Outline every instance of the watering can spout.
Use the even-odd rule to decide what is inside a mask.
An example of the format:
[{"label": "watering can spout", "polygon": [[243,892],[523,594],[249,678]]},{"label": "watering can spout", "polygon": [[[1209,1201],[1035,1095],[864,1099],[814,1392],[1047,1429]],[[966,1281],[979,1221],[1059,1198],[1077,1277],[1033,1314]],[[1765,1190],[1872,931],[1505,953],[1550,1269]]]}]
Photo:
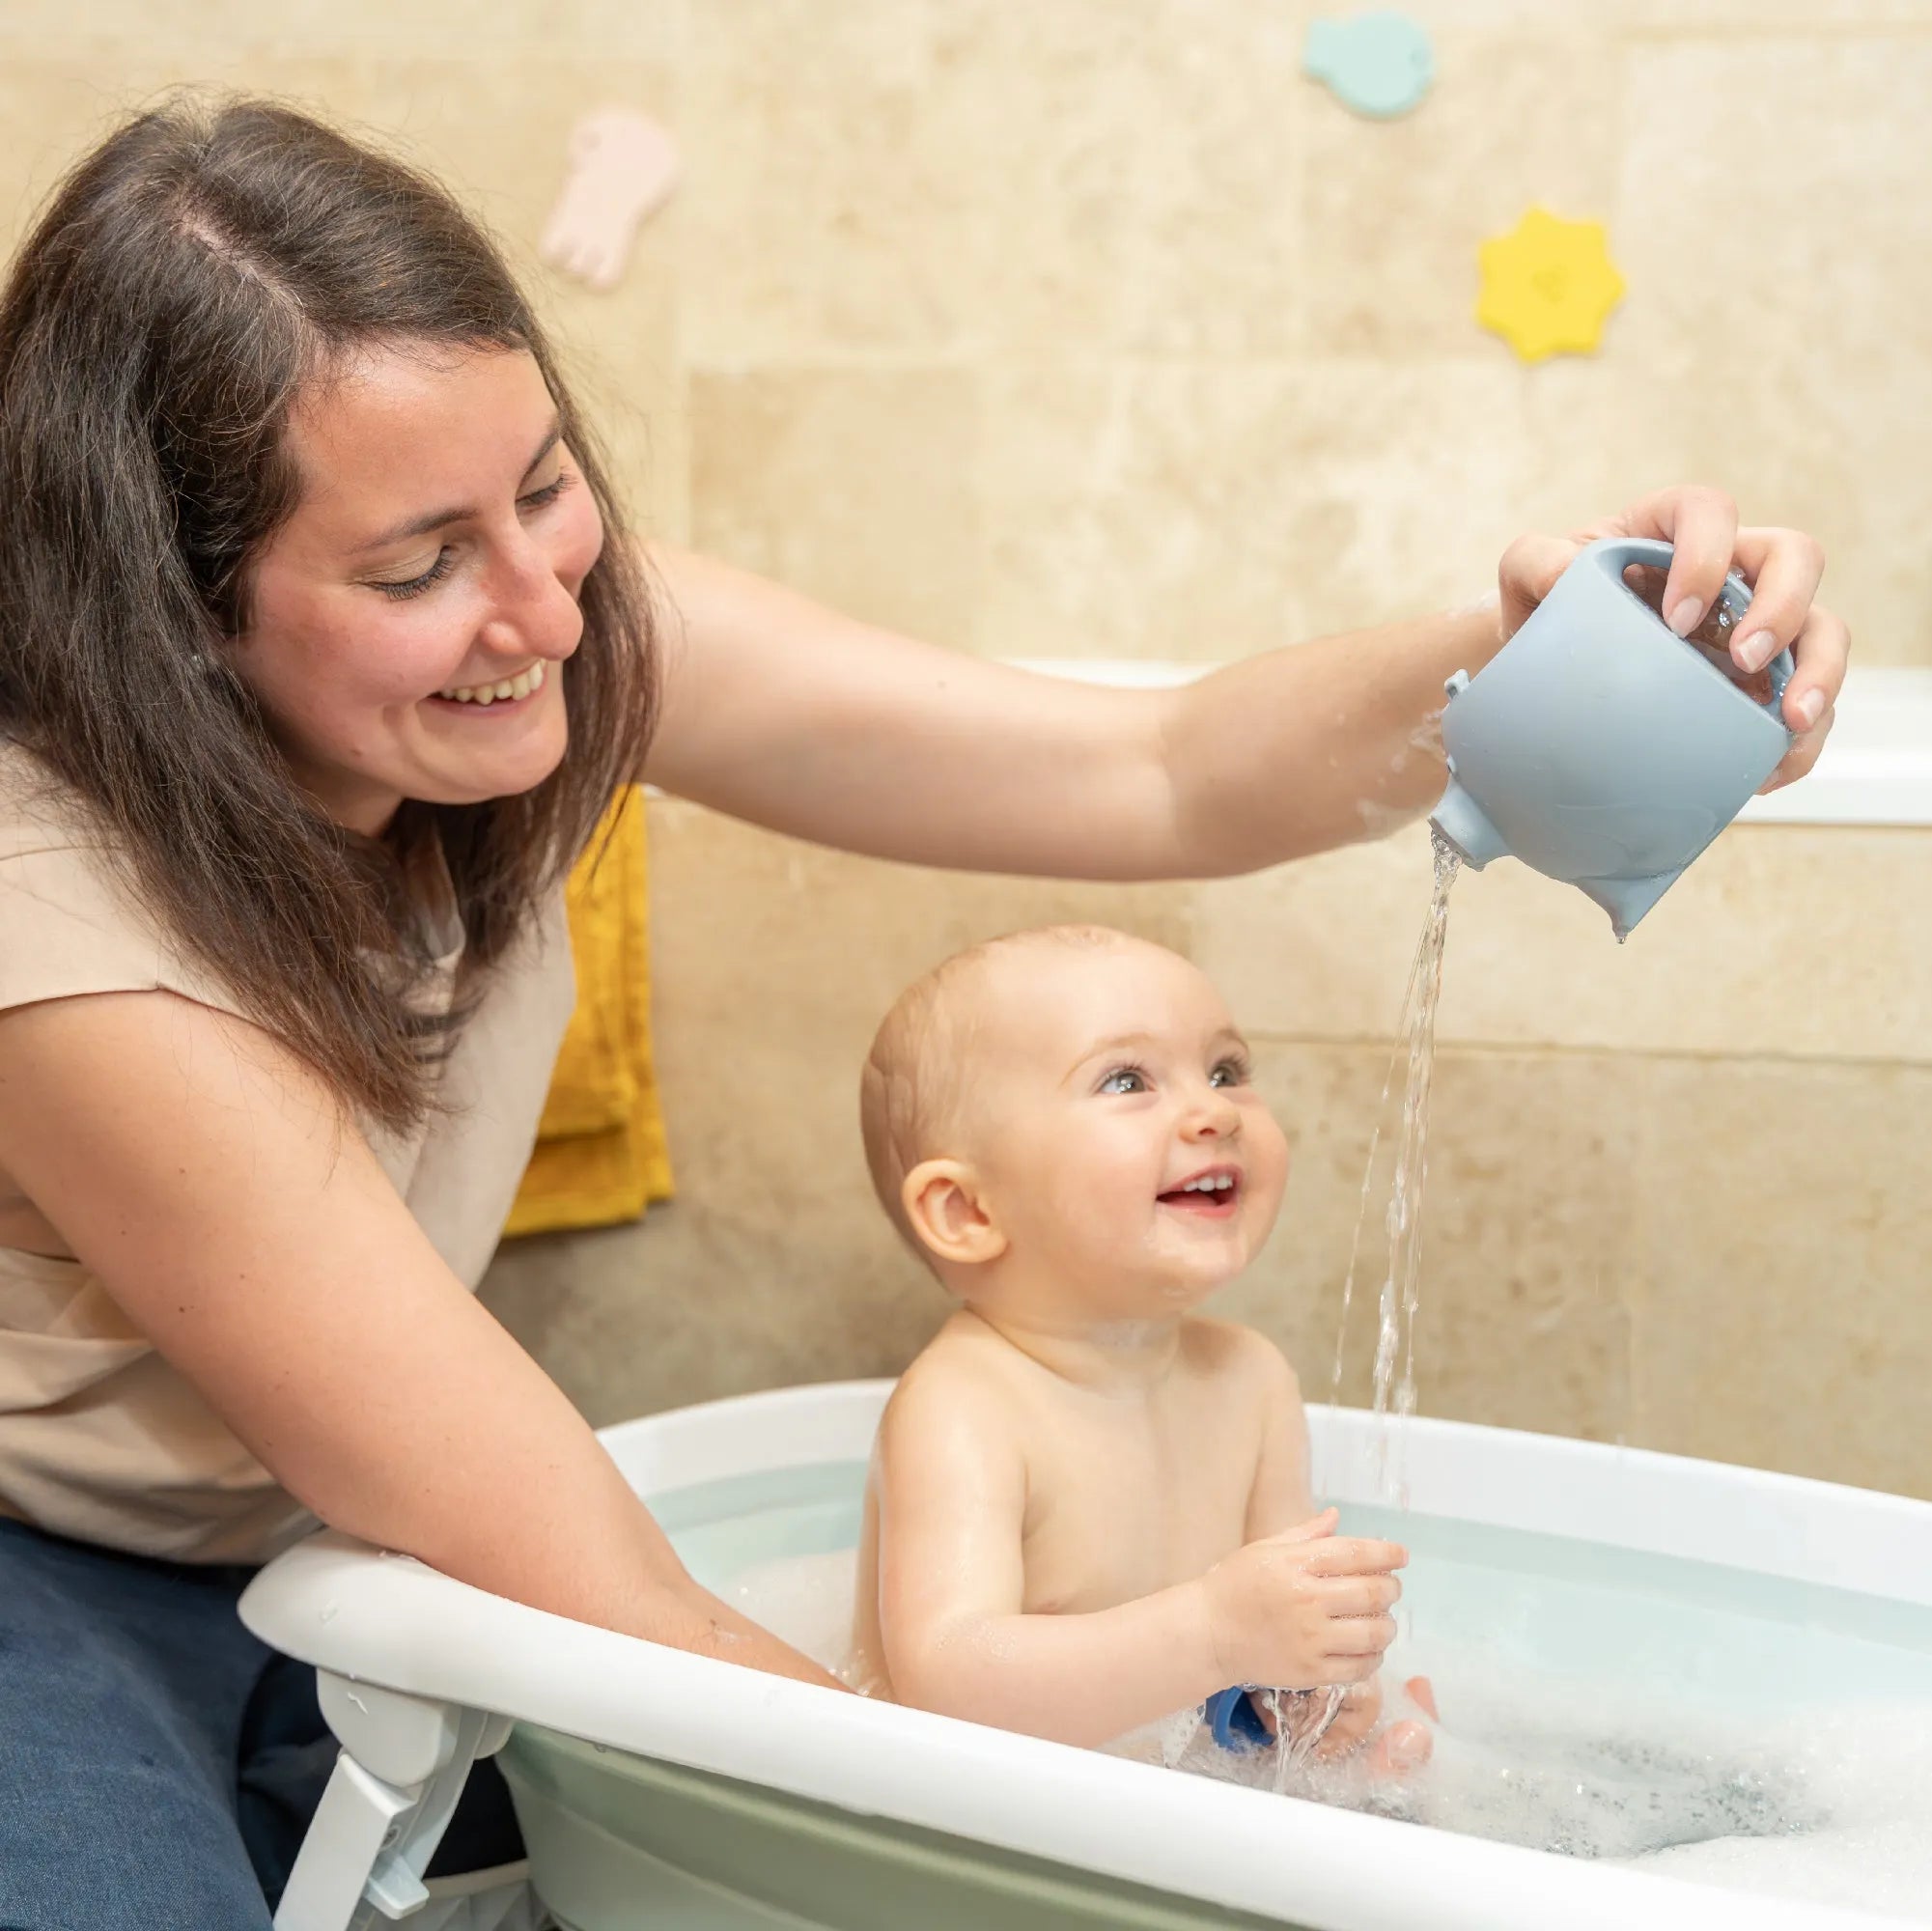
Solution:
[{"label": "watering can spout", "polygon": [[1433,828],[1453,850],[1463,863],[1478,871],[1495,858],[1509,855],[1509,848],[1492,822],[1453,776],[1429,821]]}]

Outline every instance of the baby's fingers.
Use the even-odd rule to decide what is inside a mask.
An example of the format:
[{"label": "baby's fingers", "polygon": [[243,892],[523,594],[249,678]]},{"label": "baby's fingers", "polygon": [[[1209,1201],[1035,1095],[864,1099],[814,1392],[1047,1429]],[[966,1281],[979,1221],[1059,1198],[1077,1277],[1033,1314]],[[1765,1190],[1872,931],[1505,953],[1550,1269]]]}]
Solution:
[{"label": "baby's fingers", "polygon": [[1427,1677],[1418,1675],[1406,1680],[1403,1687],[1410,1698],[1432,1720],[1440,1721],[1440,1715],[1431,1682]]},{"label": "baby's fingers", "polygon": [[1382,1701],[1378,1683],[1373,1678],[1349,1685],[1334,1717],[1323,1734],[1315,1752],[1318,1757],[1327,1759],[1345,1754],[1354,1749],[1372,1732],[1379,1718]]},{"label": "baby's fingers", "polygon": [[1384,1614],[1362,1617],[1338,1617],[1330,1622],[1324,1639],[1330,1657],[1361,1657],[1378,1660],[1395,1639],[1396,1628],[1393,1616]]},{"label": "baby's fingers", "polygon": [[1325,1576],[1361,1575],[1389,1572],[1407,1566],[1409,1552],[1400,1544],[1371,1538],[1333,1537],[1310,1552],[1306,1559],[1308,1574]]},{"label": "baby's fingers", "polygon": [[1367,1681],[1379,1672],[1383,1654],[1379,1651],[1363,1654],[1332,1652],[1323,1660],[1320,1681],[1325,1685],[1353,1684]]},{"label": "baby's fingers", "polygon": [[1391,1574],[1357,1575],[1320,1579],[1322,1607],[1332,1617],[1363,1617],[1383,1614],[1391,1609],[1400,1599],[1402,1588],[1400,1581]]},{"label": "baby's fingers", "polygon": [[1330,1505],[1312,1518],[1279,1532],[1273,1540],[1279,1542],[1298,1542],[1321,1539],[1330,1536],[1338,1521],[1338,1510]]},{"label": "baby's fingers", "polygon": [[1433,1753],[1433,1739],[1424,1724],[1410,1721],[1393,1724],[1377,1739],[1371,1756],[1371,1770],[1379,1777],[1399,1777],[1420,1769],[1428,1763]]}]

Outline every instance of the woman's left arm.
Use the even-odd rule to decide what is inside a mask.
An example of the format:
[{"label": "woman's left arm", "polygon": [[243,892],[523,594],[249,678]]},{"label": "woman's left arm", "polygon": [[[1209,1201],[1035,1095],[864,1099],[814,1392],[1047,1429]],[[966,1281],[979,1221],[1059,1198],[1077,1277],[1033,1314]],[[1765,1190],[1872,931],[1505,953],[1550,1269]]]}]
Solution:
[{"label": "woman's left arm", "polygon": [[1433,802],[1443,782],[1437,728],[1447,675],[1485,663],[1584,542],[1614,530],[1671,538],[1678,546],[1665,608],[1689,596],[1708,605],[1733,557],[1758,587],[1740,637],[1763,629],[1800,652],[1786,716],[1816,691],[1821,713],[1778,775],[1795,776],[1815,757],[1844,668],[1844,627],[1813,604],[1817,546],[1796,532],[1737,529],[1734,507],[1717,491],[1680,490],[1648,499],[1623,518],[1570,538],[1523,538],[1502,560],[1499,607],[1332,636],[1239,661],[1177,690],[1122,690],[1040,676],[894,635],[715,562],[667,549],[651,552],[665,597],[663,709],[645,774],[667,790],[784,833],[874,855],[956,868],[1115,880],[1222,876],[1375,835]]}]

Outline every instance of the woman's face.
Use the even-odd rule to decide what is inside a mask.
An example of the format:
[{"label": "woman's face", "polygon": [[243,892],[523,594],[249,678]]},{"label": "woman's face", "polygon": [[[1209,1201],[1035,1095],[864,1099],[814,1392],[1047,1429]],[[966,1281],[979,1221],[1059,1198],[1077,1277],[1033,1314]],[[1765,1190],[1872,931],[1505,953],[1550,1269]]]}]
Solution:
[{"label": "woman's face", "polygon": [[255,561],[247,630],[235,646],[234,665],[268,714],[297,778],[344,826],[376,835],[405,798],[462,804],[528,791],[557,768],[568,743],[562,682],[583,628],[577,594],[604,541],[597,504],[558,435],[556,410],[536,362],[521,350],[373,350],[292,414],[289,445],[302,482],[299,505]]}]

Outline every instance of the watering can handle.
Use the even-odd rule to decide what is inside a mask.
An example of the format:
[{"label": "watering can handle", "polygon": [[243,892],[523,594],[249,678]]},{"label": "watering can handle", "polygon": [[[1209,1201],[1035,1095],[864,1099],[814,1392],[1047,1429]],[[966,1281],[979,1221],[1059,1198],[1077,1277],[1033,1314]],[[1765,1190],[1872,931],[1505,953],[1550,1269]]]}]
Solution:
[{"label": "watering can handle", "polygon": [[[1674,546],[1664,540],[1634,537],[1613,537],[1599,540],[1586,548],[1599,567],[1622,586],[1624,570],[1633,565],[1645,565],[1667,571],[1674,556]],[[1787,649],[1767,664],[1772,695],[1762,707],[1780,722],[1783,694],[1796,666]],[[1734,571],[1726,577],[1725,600],[1735,611],[1741,611],[1750,595],[1750,585]]]},{"label": "watering can handle", "polygon": [[1613,537],[1600,540],[1590,546],[1601,568],[1621,582],[1623,570],[1633,565],[1645,565],[1667,570],[1674,556],[1674,546],[1663,540],[1634,537]]}]

